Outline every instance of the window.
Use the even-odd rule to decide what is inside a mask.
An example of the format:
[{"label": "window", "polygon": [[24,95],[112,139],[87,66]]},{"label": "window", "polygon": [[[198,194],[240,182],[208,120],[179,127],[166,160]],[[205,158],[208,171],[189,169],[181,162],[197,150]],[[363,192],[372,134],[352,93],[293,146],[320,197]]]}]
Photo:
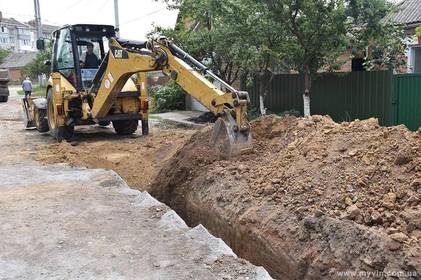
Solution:
[{"label": "window", "polygon": [[7,33],[8,31],[6,27],[2,26],[1,29],[2,34],[3,33]]},{"label": "window", "polygon": [[24,39],[23,42],[24,47],[25,46],[29,46],[30,44],[30,40],[28,40]]},{"label": "window", "polygon": [[414,46],[409,49],[408,62],[408,72],[411,73],[421,73],[421,46]]},{"label": "window", "polygon": [[57,53],[56,57],[57,61],[57,65],[56,65],[58,70],[74,68],[74,61],[71,40],[70,31],[67,29],[62,29],[60,32],[57,44]]},{"label": "window", "polygon": [[19,28],[18,31],[19,34],[21,34],[25,35],[30,34],[29,29],[27,29]]},{"label": "window", "polygon": [[108,38],[104,36],[103,35],[103,39],[102,37],[104,52],[105,54],[108,53],[109,49],[109,38]]},{"label": "window", "polygon": [[[99,58],[101,58],[100,46],[98,42],[95,41],[90,38],[89,39],[83,38],[78,38],[79,43],[81,41],[82,41],[93,44],[93,53]],[[78,47],[79,57],[82,58],[87,51],[87,46],[85,45],[78,45]]]}]

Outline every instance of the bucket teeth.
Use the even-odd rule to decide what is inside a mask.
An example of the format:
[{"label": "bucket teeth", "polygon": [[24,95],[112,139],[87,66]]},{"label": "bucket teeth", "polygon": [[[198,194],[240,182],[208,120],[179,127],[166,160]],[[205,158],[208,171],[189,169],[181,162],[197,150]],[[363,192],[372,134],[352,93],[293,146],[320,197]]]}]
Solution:
[{"label": "bucket teeth", "polygon": [[240,131],[237,126],[235,119],[228,113],[218,119],[215,123],[213,133],[211,140],[211,145],[212,145],[227,158],[229,158],[233,155],[238,154],[251,148],[252,140],[251,134],[249,130],[245,131]]}]

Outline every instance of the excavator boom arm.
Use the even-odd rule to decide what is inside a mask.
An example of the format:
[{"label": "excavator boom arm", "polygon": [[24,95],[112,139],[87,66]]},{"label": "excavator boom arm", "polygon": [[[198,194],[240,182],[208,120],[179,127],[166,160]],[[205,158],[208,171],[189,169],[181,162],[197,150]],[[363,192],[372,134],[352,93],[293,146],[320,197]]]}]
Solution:
[{"label": "excavator boom arm", "polygon": [[216,124],[213,139],[214,144],[223,137],[224,131],[228,135],[224,136],[230,143],[224,147],[226,153],[230,155],[236,143],[241,142],[242,146],[250,146],[251,139],[250,132],[250,127],[247,120],[247,107],[249,100],[247,92],[237,91],[209,70],[202,64],[165,38],[146,43],[121,43],[114,39],[111,40],[109,54],[100,67],[100,78],[96,77],[90,93],[95,95],[92,111],[93,118],[101,118],[106,116],[127,80],[135,73],[161,70],[183,88],[186,92],[200,101],[207,109],[220,118]]}]

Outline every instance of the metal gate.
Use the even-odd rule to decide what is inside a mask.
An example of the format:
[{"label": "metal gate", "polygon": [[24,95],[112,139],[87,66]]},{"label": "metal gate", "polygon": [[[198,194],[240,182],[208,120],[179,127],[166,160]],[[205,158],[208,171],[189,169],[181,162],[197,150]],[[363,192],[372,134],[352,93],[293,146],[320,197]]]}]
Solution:
[{"label": "metal gate", "polygon": [[394,91],[396,102],[396,124],[405,124],[409,129],[413,130],[417,130],[421,125],[421,74],[400,74],[394,76]]}]

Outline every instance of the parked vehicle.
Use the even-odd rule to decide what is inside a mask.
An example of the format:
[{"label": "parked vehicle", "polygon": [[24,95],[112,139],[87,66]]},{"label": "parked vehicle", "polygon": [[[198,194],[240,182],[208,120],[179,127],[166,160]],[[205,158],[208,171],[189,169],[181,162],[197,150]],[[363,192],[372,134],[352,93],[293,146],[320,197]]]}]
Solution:
[{"label": "parked vehicle", "polygon": [[8,100],[9,94],[8,85],[9,79],[8,74],[8,70],[4,69],[0,69],[0,102],[7,102]]}]

